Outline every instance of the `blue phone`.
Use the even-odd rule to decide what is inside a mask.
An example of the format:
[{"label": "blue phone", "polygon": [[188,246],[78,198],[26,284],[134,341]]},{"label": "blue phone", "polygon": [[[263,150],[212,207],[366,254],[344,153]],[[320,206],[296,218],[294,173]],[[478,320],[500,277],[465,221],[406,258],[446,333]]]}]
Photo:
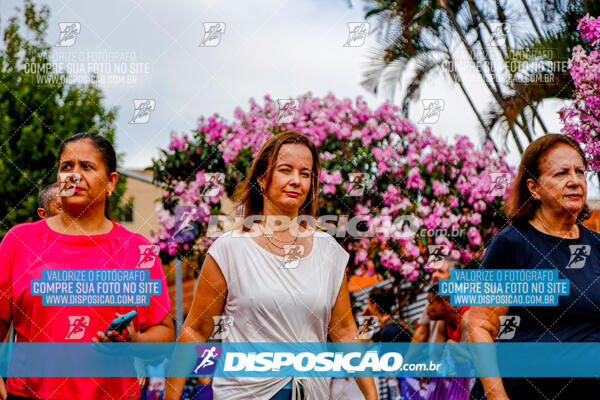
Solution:
[{"label": "blue phone", "polygon": [[124,329],[125,329],[137,314],[137,311],[133,310],[125,314],[120,316],[114,319],[110,324],[104,333],[107,334],[110,330],[114,330],[120,333]]}]

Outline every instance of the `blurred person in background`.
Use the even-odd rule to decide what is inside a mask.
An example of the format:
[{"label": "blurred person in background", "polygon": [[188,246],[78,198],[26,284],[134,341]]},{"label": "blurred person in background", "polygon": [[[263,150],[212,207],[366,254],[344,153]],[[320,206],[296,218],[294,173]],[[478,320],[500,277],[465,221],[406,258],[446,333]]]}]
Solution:
[{"label": "blurred person in background", "polygon": [[[436,341],[440,342],[455,343],[461,342],[461,321],[464,314],[469,310],[469,306],[451,306],[449,297],[439,295],[439,285],[437,284],[430,288],[428,295],[428,305],[427,310],[429,318],[441,322],[437,328],[437,332],[434,333],[438,339]],[[432,400],[465,400],[469,398],[472,378],[468,377],[447,377],[445,378],[433,378],[436,382],[435,389],[428,394],[427,399]],[[451,361],[456,365],[456,360]]]},{"label": "blurred person in background", "polygon": [[[430,319],[428,314],[427,307],[425,307],[420,318],[414,335],[411,342],[435,342],[439,341],[436,335],[437,329],[440,321],[435,321]],[[444,258],[444,260],[437,263],[434,267],[431,277],[431,284],[434,285],[439,284],[439,280],[444,279],[450,279],[450,271],[458,267],[458,261],[448,258]]]},{"label": "blurred person in background", "polygon": [[[409,326],[403,322],[391,316],[393,310],[397,304],[396,298],[391,290],[387,290],[382,288],[375,288],[370,291],[368,296],[367,305],[360,316],[370,316],[377,319],[378,324],[375,324],[379,329],[373,333],[369,341],[376,342],[410,342],[412,337],[413,333]],[[338,400],[353,400],[362,398],[358,386],[348,378],[334,378],[332,381],[331,398]],[[375,379],[379,394],[381,400],[395,400],[399,398],[400,394],[399,384],[397,378],[386,378],[380,377]],[[364,336],[371,328],[369,319],[364,322],[360,327],[361,332]]]},{"label": "blurred person in background", "polygon": [[469,306],[451,306],[449,297],[439,295],[439,285],[437,284],[430,288],[428,295],[428,305],[427,310],[429,319],[442,322],[438,326],[436,334],[440,342],[452,342],[456,343],[461,341],[460,324],[462,316],[469,308]]},{"label": "blurred person in background", "polygon": [[38,202],[39,200],[39,208],[37,209],[37,213],[41,220],[42,219],[48,218],[58,214],[62,211],[62,207],[60,197],[58,196],[58,192],[59,186],[57,182],[53,182],[47,184],[43,186],[39,193]]},{"label": "blurred person in background", "polygon": [[[392,291],[381,288],[375,288],[369,294],[367,306],[361,315],[368,316],[373,316],[377,318],[380,328],[373,336],[373,342],[410,342],[413,335],[413,332],[407,324],[391,316],[393,310],[397,304],[396,298]],[[384,400],[396,400],[400,398],[400,383],[398,378],[392,377],[379,378],[380,386],[380,392]]]},{"label": "blurred person in background", "polygon": [[[439,329],[443,323],[440,319],[435,320],[430,318],[428,313],[429,303],[427,303],[417,324],[417,328],[411,340],[412,343],[425,343],[446,342],[448,338],[445,333],[445,329]],[[401,381],[403,393],[410,389],[414,400],[428,399],[431,394],[435,392],[440,378],[434,377],[421,378],[413,377],[404,377]],[[447,257],[440,261],[434,262],[434,269],[431,276],[431,285],[437,285],[441,279],[450,279],[450,271],[461,266],[458,261]],[[407,358],[413,357],[416,347],[409,349]]]},{"label": "blurred person in background", "polygon": [[372,316],[377,318],[380,328],[373,336],[373,342],[410,342],[413,335],[412,331],[407,324],[391,316],[392,311],[397,305],[396,299],[391,290],[386,290],[382,288],[375,288],[369,292],[367,305],[362,314],[364,316]]},{"label": "blurred person in background", "polygon": [[[470,377],[432,377],[428,378],[407,378],[402,380],[402,393],[404,397],[416,400],[465,400],[469,398],[472,380]],[[439,285],[435,284],[428,290],[428,303],[426,310],[431,321],[440,321],[434,333],[437,342],[457,343],[461,341],[461,321],[463,314],[470,308],[466,306],[451,306],[448,296],[439,296]],[[457,360],[444,358],[444,354],[430,354],[431,359],[440,359],[446,368],[451,368],[449,364],[457,365]]]}]

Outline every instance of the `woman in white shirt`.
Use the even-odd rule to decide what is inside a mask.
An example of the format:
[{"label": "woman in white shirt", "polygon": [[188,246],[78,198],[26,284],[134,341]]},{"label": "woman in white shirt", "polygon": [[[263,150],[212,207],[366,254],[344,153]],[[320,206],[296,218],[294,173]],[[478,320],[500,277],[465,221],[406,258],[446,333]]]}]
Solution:
[{"label": "woman in white shirt", "polygon": [[[206,342],[214,328],[213,316],[232,317],[233,323],[224,342],[326,342],[328,336],[335,342],[354,342],[357,330],[352,312],[345,274],[345,268],[350,256],[331,235],[311,228],[301,216],[315,218],[320,168],[316,147],[306,136],[296,132],[285,132],[275,136],[265,143],[254,161],[246,178],[236,188],[234,199],[244,206],[244,226],[227,232],[218,238],[210,247],[202,268],[195,297],[178,342]],[[306,399],[329,399],[329,378],[311,378],[301,379],[285,377],[263,378],[245,377],[241,378],[213,378],[214,400],[259,399],[290,399],[300,383]],[[372,378],[359,376],[356,380],[366,400],[377,399],[377,392]],[[178,399],[186,378],[168,378],[165,400]]]}]

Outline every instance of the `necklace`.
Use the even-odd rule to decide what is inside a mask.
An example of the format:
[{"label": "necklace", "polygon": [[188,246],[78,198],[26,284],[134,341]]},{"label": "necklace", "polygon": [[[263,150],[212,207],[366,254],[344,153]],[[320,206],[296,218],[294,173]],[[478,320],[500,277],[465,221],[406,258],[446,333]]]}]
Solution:
[{"label": "necklace", "polygon": [[[261,229],[262,236],[263,236],[270,246],[272,246],[282,250],[286,250],[284,249],[286,248],[278,246],[275,244],[265,235],[264,230]],[[274,238],[274,239],[278,241],[278,242],[285,243],[284,245],[295,245],[298,239],[298,235],[297,235],[292,243],[286,243],[285,242]]]},{"label": "necklace", "polygon": [[[275,245],[263,232],[262,236],[266,239],[269,244],[277,248],[284,250],[284,247],[282,247]],[[295,240],[290,244],[292,245],[296,244],[297,240],[298,240],[298,236],[296,236]]]},{"label": "necklace", "polygon": [[[281,250],[283,250],[284,254],[283,257],[285,258],[280,262],[281,264],[281,268],[296,268],[298,263],[301,259],[298,257],[291,258],[290,256],[286,254],[285,248],[276,245],[269,240],[267,236],[263,233],[263,237],[267,240],[267,243],[270,248],[275,247]],[[297,241],[298,237],[296,237],[294,241],[291,245],[294,246]],[[291,265],[293,266],[288,266]]]}]

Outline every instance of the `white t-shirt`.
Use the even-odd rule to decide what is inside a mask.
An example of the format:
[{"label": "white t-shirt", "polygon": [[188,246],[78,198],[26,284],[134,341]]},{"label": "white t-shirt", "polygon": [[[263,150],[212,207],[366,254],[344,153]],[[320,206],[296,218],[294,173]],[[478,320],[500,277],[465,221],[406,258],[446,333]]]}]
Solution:
[{"label": "white t-shirt", "polygon": [[427,324],[429,327],[429,333],[428,342],[437,342],[437,332],[440,321],[441,320],[431,320],[428,315],[427,310],[427,306],[426,306],[419,321],[418,322],[419,325],[423,325]]},{"label": "white t-shirt", "polygon": [[[284,257],[278,256],[261,247],[249,234],[238,231],[228,231],[213,242],[207,252],[215,259],[225,277],[228,292],[223,314],[228,317],[233,317],[233,324],[224,342],[326,342],[331,313],[341,286],[349,256],[331,235],[321,231],[314,232],[312,251],[300,259],[295,268],[284,268],[293,264],[284,262]],[[291,380],[285,377],[265,378],[245,377],[241,378],[215,378],[213,382],[214,400],[261,399],[270,399]],[[329,378],[309,378],[304,382],[311,399],[324,399],[329,397]]]}]

